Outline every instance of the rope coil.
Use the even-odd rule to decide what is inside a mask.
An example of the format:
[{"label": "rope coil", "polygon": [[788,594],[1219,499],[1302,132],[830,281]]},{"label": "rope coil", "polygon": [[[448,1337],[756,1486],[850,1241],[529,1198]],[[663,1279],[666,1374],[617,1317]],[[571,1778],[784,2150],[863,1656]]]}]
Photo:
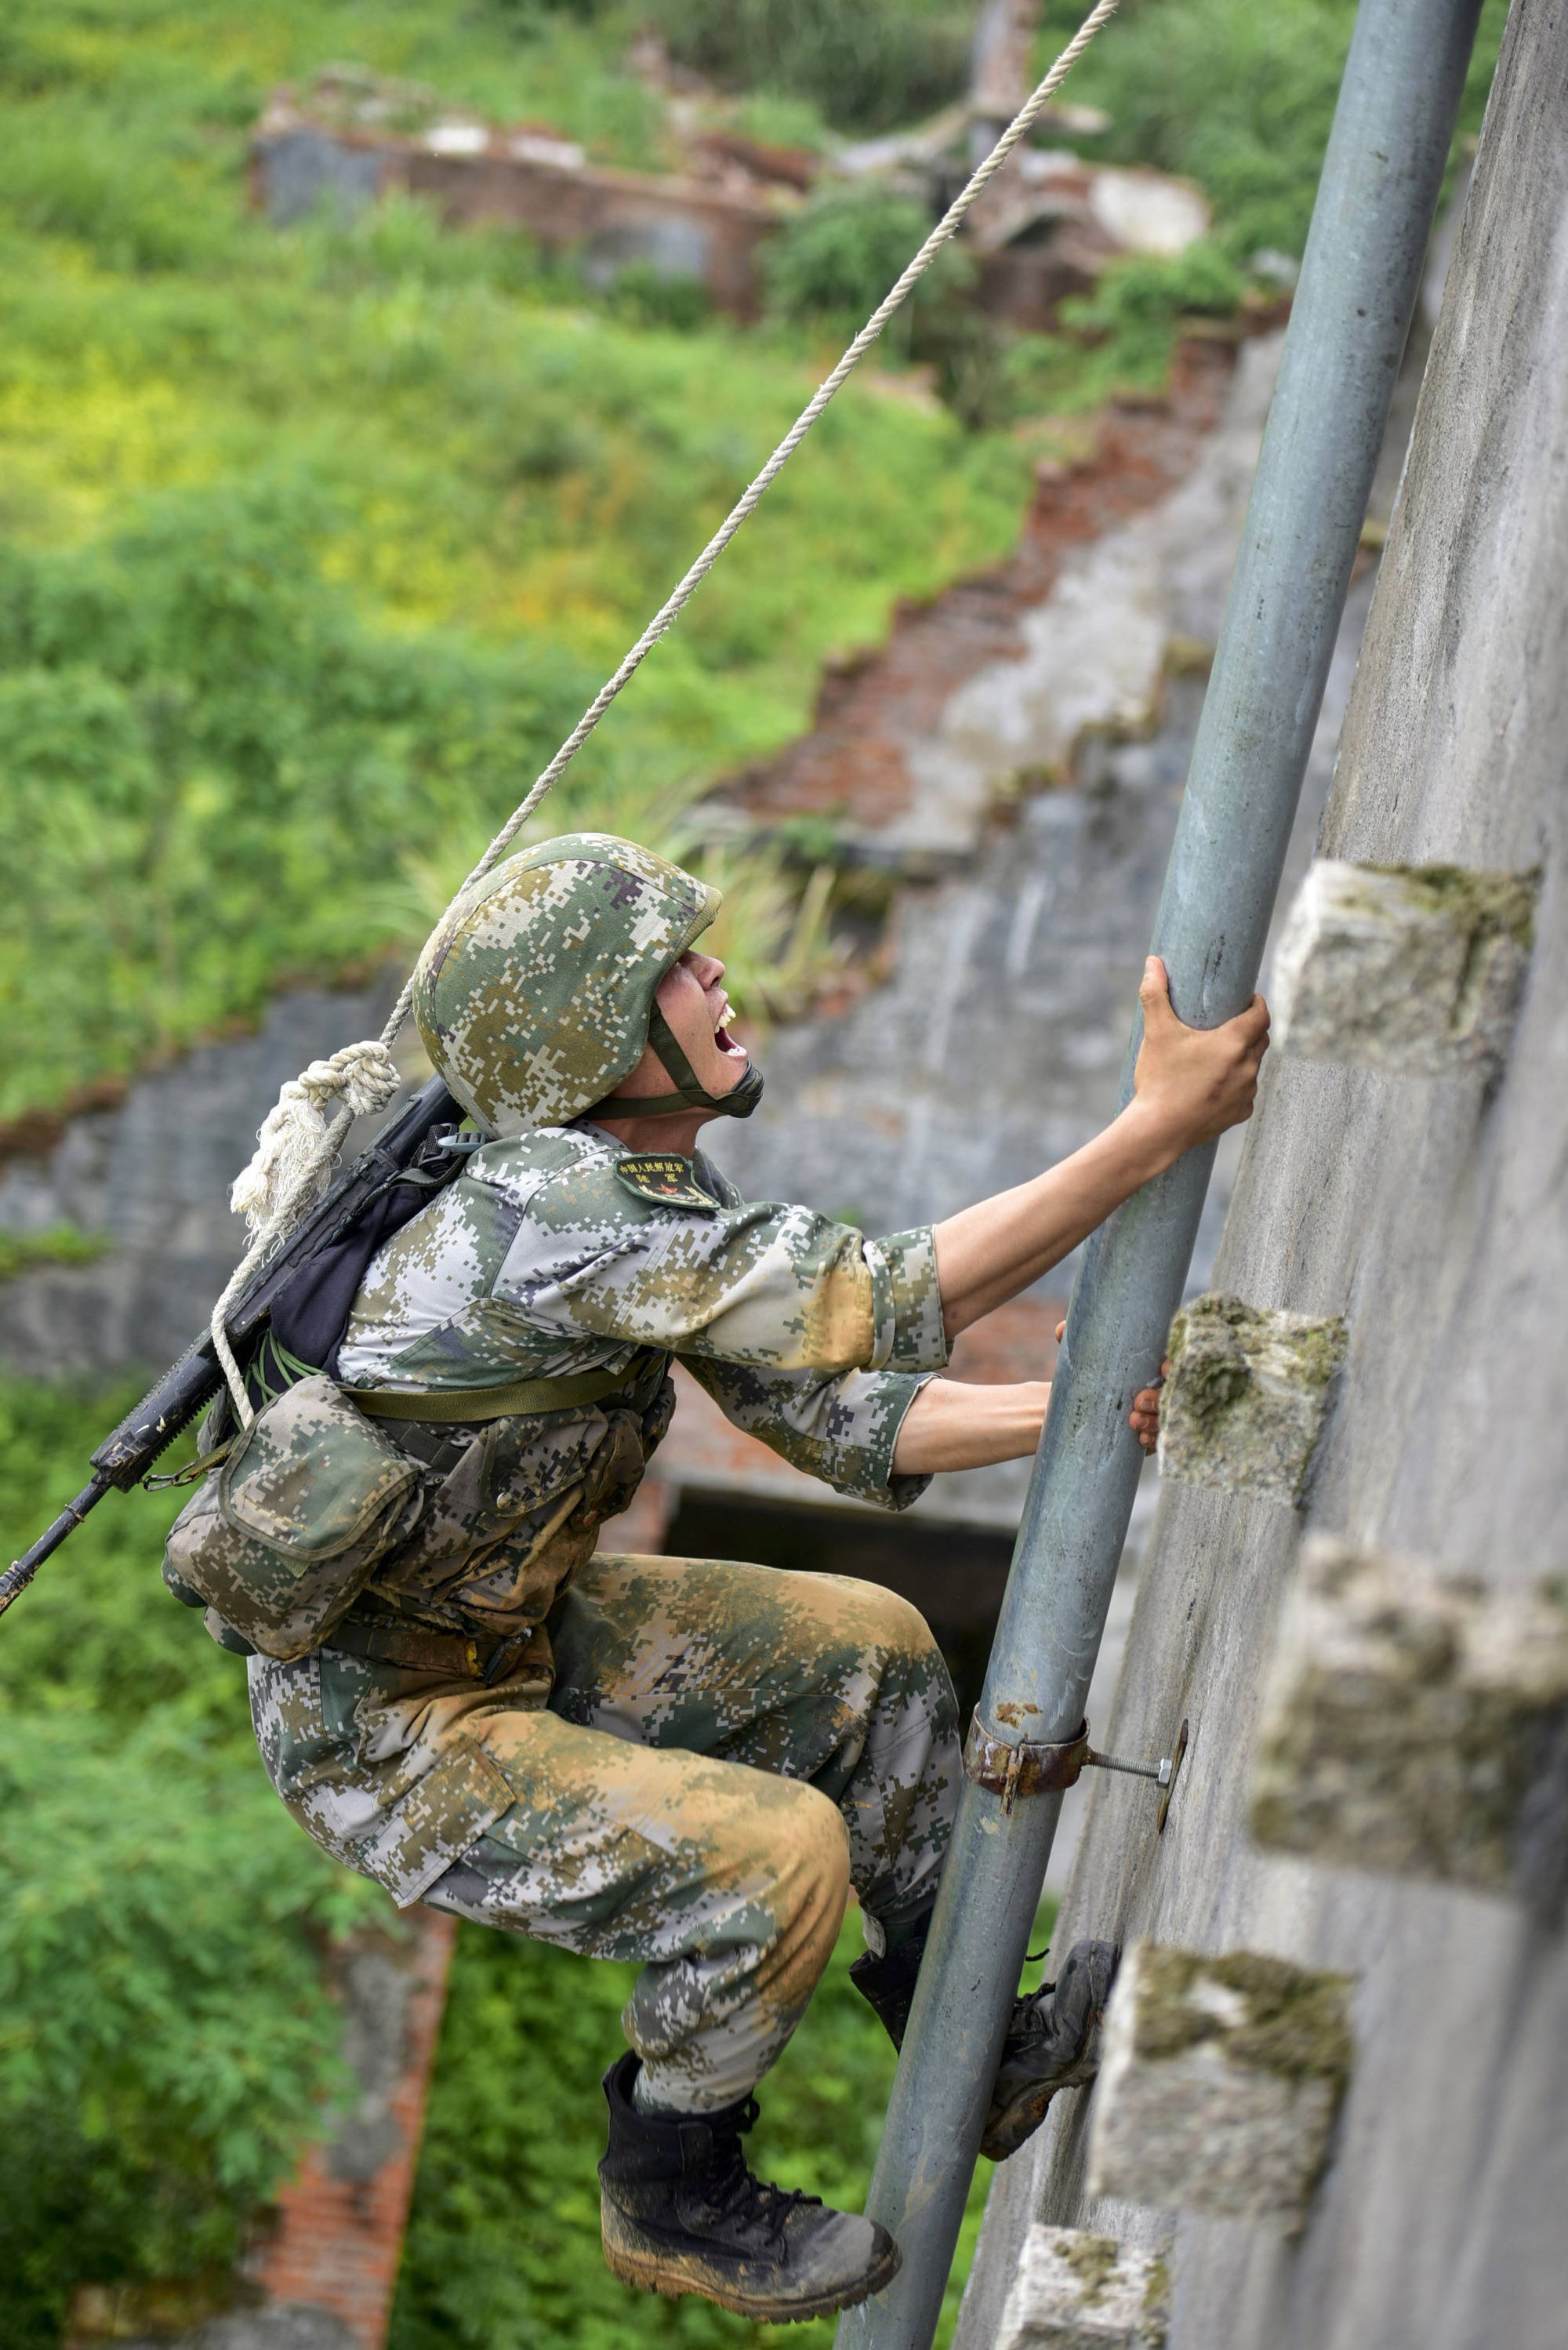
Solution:
[{"label": "rope coil", "polygon": [[[320,1194],[343,1130],[351,1118],[389,1102],[400,1082],[389,1049],[407,1015],[413,994],[410,973],[379,1039],[345,1047],[288,1083],[261,1129],[256,1154],[232,1188],[231,1204],[250,1222],[251,1245],[213,1308],[209,1327],[242,1425],[254,1417],[226,1332],[227,1312],[255,1270]],[[1117,5],[1117,0],[1099,0],[815,393],[461,885],[456,897],[492,869],[707,575],[858,362],[907,298]],[[345,1115],[328,1124],[324,1109],[333,1098],[345,1102]]]}]

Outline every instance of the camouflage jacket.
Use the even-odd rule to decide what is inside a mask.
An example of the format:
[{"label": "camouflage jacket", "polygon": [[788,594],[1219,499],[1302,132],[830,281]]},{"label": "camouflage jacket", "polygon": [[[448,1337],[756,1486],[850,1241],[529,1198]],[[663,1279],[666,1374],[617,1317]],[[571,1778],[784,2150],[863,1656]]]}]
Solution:
[{"label": "camouflage jacket", "polygon": [[647,1393],[648,1349],[678,1357],[734,1423],[841,1492],[898,1509],[915,1499],[929,1480],[893,1474],[891,1455],[903,1417],[924,1378],[948,1361],[929,1228],[875,1241],[799,1205],[746,1202],[706,1159],[634,1151],[587,1123],[493,1142],[475,1152],[464,1174],[384,1247],[363,1282],[338,1358],[343,1386],[466,1389],[625,1367],[628,1389],[587,1407],[477,1428],[463,1458],[432,1492],[415,1534],[378,1569],[368,1607],[443,1626],[510,1634],[537,1622],[595,1544],[599,1523],[627,1508],[673,1405],[670,1386]]}]

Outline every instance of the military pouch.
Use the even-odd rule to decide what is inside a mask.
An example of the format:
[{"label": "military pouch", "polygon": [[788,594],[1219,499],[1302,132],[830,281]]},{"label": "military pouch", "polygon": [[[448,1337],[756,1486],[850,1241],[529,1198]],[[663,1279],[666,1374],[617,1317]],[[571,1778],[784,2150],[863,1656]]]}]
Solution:
[{"label": "military pouch", "polygon": [[169,1537],[164,1578],[192,1588],[244,1642],[269,1657],[287,1661],[320,1647],[356,1598],[386,1551],[410,1529],[417,1512],[421,1464],[391,1445],[330,1378],[317,1373],[284,1390],[240,1433],[216,1477],[209,1480],[176,1521]]}]

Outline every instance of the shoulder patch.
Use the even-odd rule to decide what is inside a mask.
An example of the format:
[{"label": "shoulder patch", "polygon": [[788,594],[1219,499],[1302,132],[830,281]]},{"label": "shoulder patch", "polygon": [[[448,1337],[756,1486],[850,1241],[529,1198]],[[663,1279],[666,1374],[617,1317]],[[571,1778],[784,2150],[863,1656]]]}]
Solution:
[{"label": "shoulder patch", "polygon": [[615,1171],[618,1180],[634,1194],[657,1204],[675,1206],[713,1213],[718,1212],[721,1204],[694,1180],[691,1161],[676,1153],[644,1152],[623,1157],[618,1161]]}]

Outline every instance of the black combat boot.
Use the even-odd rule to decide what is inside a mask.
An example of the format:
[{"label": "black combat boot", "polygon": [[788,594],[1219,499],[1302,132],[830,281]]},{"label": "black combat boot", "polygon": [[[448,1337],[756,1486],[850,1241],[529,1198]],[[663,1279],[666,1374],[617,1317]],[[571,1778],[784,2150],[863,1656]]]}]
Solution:
[{"label": "black combat boot", "polygon": [[[981,2151],[993,2162],[1006,2158],[1038,2128],[1052,2098],[1059,2090],[1087,2083],[1097,2073],[1099,2027],[1120,1954],[1113,1943],[1085,1939],[1073,1945],[1057,1981],[1015,2000],[985,2123]],[[876,2012],[896,2045],[901,2048],[929,1925],[929,1913],[900,1945],[878,1957],[868,1951],[851,1965],[850,1977]]]},{"label": "black combat boot", "polygon": [[608,2148],[600,2165],[602,2234],[607,2264],[622,2281],[673,2297],[697,2293],[736,2314],[773,2323],[804,2320],[859,2303],[891,2282],[899,2266],[899,2251],[888,2232],[875,2221],[826,2208],[819,2199],[758,2181],[746,2166],[740,2141],[757,2116],[751,2097],[708,2115],[643,2115],[631,2101],[639,2060],[630,2052],[611,2067],[603,2081],[609,2110]]}]

